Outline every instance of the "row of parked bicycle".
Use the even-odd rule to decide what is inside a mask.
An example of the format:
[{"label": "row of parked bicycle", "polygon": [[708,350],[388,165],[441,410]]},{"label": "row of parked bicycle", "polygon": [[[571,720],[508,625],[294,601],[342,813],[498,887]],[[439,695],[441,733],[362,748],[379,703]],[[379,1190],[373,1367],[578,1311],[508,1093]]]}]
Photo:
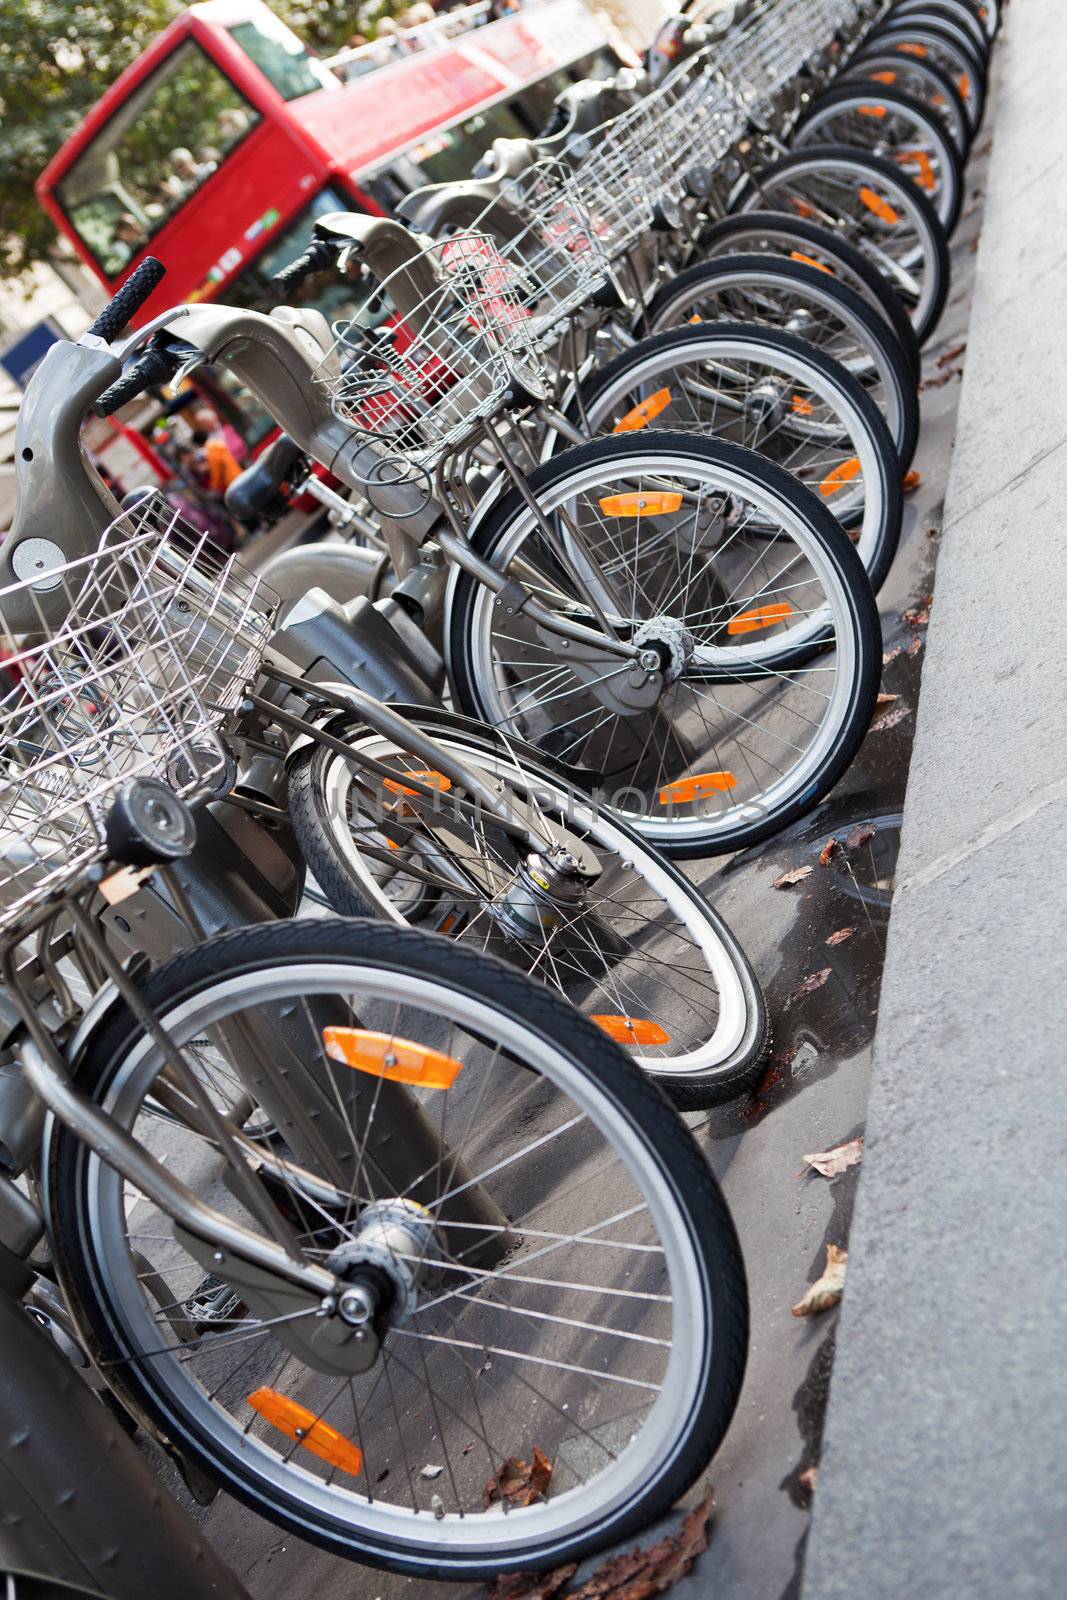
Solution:
[{"label": "row of parked bicycle", "polygon": [[[0,1142],[40,1224],[0,1243],[28,1266],[27,1296],[49,1307],[137,1419],[262,1514],[338,1552],[424,1576],[461,1577],[559,1563],[629,1534],[678,1498],[718,1448],[737,1401],[748,1343],[744,1265],[728,1211],[696,1144],[655,1083],[685,1109],[731,1099],[760,1077],[770,1028],[758,982],[736,938],[673,862],[764,841],[818,804],[849,766],[870,723],[882,665],[876,589],[892,564],[918,422],[919,351],[944,307],[965,156],[981,122],[996,0],[755,0],[714,31],[676,18],[651,46],[646,69],[567,91],[543,140],[496,143],[477,178],[412,194],[396,219],[331,214],[280,279],[271,316],[220,304],[179,306],[124,334],[164,271],[145,261],[79,343],[54,345],[32,380],[19,418],[17,519],[0,552],[7,653],[0,841],[6,1048],[21,1090],[0,1106]],[[329,591],[302,580],[321,555],[301,551],[254,575],[215,553],[156,495],[119,517],[77,447],[81,422],[211,362],[226,365],[285,431],[230,492],[243,511],[269,511],[296,486],[311,486],[351,541],[333,550]],[[349,290],[350,310],[329,324],[309,296],[325,276]],[[332,916],[295,917],[307,874]]]}]

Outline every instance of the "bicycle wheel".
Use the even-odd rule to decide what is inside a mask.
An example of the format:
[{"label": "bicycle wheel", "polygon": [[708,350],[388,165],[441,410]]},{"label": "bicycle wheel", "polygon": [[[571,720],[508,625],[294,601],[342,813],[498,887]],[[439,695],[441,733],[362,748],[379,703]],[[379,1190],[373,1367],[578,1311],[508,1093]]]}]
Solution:
[{"label": "bicycle wheel", "polygon": [[[744,1367],[748,1323],[742,1262],[729,1215],[709,1170],[677,1116],[612,1041],[548,990],[500,963],[412,930],[328,919],[242,929],[187,952],[149,977],[143,994],[178,1050],[200,1050],[211,1031],[271,1020],[317,1055],[352,1123],[341,1184],[280,1159],[262,1182],[304,1254],[338,1276],[339,1293],[276,1318],[244,1307],[227,1330],[182,1342],[172,1307],[155,1304],[145,1289],[145,1259],[180,1292],[200,1271],[189,1239],[62,1127],[50,1140],[50,1199],[61,1272],[101,1365],[203,1469],[261,1515],[339,1554],[423,1577],[466,1579],[574,1559],[630,1534],[670,1505],[706,1465],[733,1413]],[[91,1038],[78,1072],[81,1087],[218,1209],[245,1217],[225,1184],[217,1148],[193,1129],[143,1114],[162,1060],[131,1015],[119,1011]],[[386,1186],[365,1156],[385,1089],[383,1073],[420,1079],[420,1110],[438,1132],[437,1156],[418,1181],[423,1203]],[[476,1236],[495,1245],[490,1268],[473,1266],[469,1231],[441,1225],[459,1161],[489,1185],[506,1216]],[[498,1486],[512,1457],[530,1462],[537,1474],[528,1505],[501,1503]],[[335,1302],[343,1288],[374,1302],[373,1318],[344,1336]],[[406,1124],[393,1118],[383,1137],[399,1148]]]},{"label": "bicycle wheel", "polygon": [[919,408],[916,382],[902,347],[883,319],[828,271],[782,258],[756,254],[718,257],[682,272],[667,282],[650,303],[645,316],[650,334],[693,322],[714,323],[725,321],[775,327],[799,337],[839,364],[860,383],[886,420],[903,471],[911,464],[918,438]]},{"label": "bicycle wheel", "polygon": [[936,326],[947,300],[951,271],[946,234],[930,202],[891,162],[838,145],[810,145],[773,162],[744,183],[732,203],[738,211],[774,209],[795,213],[837,229],[869,258],[900,297],[922,345]]},{"label": "bicycle wheel", "polygon": [[[622,812],[643,835],[672,855],[693,856],[736,849],[770,836],[816,804],[844,771],[862,740],[874,703],[882,659],[877,609],[861,560],[826,505],[776,465],[740,447],[667,433],[637,433],[596,440],[553,459],[532,472],[526,484],[552,534],[548,545],[536,513],[516,489],[489,505],[469,530],[475,550],[515,580],[518,591],[507,610],[462,571],[453,580],[444,638],[457,706],[583,770],[600,803]],[[643,673],[608,652],[564,644],[523,616],[522,594],[534,591],[562,617],[595,625],[591,600],[613,617],[615,633],[641,646]],[[653,551],[659,555],[655,591],[646,592],[637,571]],[[582,565],[577,581],[557,557],[560,546]]]},{"label": "bicycle wheel", "polygon": [[450,779],[431,801],[408,792],[398,818],[397,789],[426,765],[398,744],[348,720],[329,726],[355,752],[371,756],[396,770],[392,781],[357,774],[349,761],[321,745],[305,751],[291,770],[290,814],[310,869],[334,910],[442,931],[469,946],[502,956],[559,991],[621,1044],[681,1107],[693,1110],[734,1098],[758,1082],[770,1036],[765,1004],[749,962],[727,926],[693,885],[617,817],[598,812],[562,769],[518,743],[458,718],[413,710],[407,715],[448,753],[512,795],[516,811],[544,842],[538,857],[521,857],[514,841]]},{"label": "bicycle wheel", "polygon": [[897,293],[862,253],[841,236],[825,227],[769,209],[727,216],[701,230],[698,252],[704,261],[720,258],[724,254],[748,253],[783,257],[829,274],[850,289],[886,321],[900,345],[917,384],[921,373],[921,354],[913,325]]},{"label": "bicycle wheel", "polygon": [[843,144],[865,149],[896,164],[930,199],[948,235],[952,234],[959,218],[963,193],[963,164],[936,113],[899,91],[880,90],[876,93],[845,83],[827,91],[805,111],[793,133],[792,143],[795,148],[812,143]]},{"label": "bicycle wheel", "polygon": [[983,67],[987,67],[990,48],[990,43],[985,26],[968,0],[899,0],[887,15],[886,21],[896,24],[913,21],[947,27],[968,44]]},{"label": "bicycle wheel", "polygon": [[891,51],[880,53],[873,47],[848,61],[842,73],[841,82],[867,79],[886,88],[900,91],[920,101],[939,117],[961,159],[965,161],[971,144],[970,124],[965,104],[955,84],[943,70],[929,59],[921,59]]},{"label": "bicycle wheel", "polygon": [[[898,545],[904,513],[900,465],[886,423],[858,383],[835,361],[780,330],[725,322],[673,328],[642,341],[612,359],[578,387],[566,410],[571,422],[592,436],[661,429],[736,443],[775,462],[820,497],[852,536],[876,592],[887,575]],[[662,556],[657,548],[635,572],[648,595],[661,596],[658,571]]]},{"label": "bicycle wheel", "polygon": [[982,64],[964,40],[938,24],[901,21],[896,27],[890,23],[872,33],[859,52],[862,57],[873,52],[881,54],[889,52],[931,62],[947,74],[958,91],[966,109],[971,139],[976,137],[982,125],[985,103],[985,76]]}]

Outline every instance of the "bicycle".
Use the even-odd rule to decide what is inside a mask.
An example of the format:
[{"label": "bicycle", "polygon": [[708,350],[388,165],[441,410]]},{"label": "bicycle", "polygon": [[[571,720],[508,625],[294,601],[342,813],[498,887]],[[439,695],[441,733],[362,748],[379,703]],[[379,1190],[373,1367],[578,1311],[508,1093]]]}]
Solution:
[{"label": "bicycle", "polygon": [[[6,561],[31,569],[0,592],[16,679],[5,698],[0,973],[19,1018],[6,1043],[27,1087],[51,1112],[40,1161],[57,1272],[84,1345],[131,1410],[256,1510],[338,1552],[412,1573],[478,1577],[578,1556],[633,1531],[692,1482],[725,1429],[740,1387],[746,1332],[743,1266],[722,1197],[680,1123],[612,1039],[521,973],[426,934],[345,920],[279,921],[203,940],[177,868],[196,849],[193,812],[227,771],[218,729],[238,707],[270,637],[272,599],[229,567],[205,567],[173,523],[165,541],[139,508],[93,535],[82,515],[93,506],[98,532],[111,511],[77,453],[77,422],[122,368],[107,344],[160,278],[142,266],[77,346],[55,345],[38,372],[19,445],[31,454],[20,487],[83,484],[51,533],[91,549],[56,564],[26,530],[61,501],[21,502]],[[196,942],[143,980],[135,977],[101,929],[99,903],[126,906],[157,872]],[[529,1506],[486,1509],[485,1482],[517,1450],[540,1463],[542,1496]],[[267,1127],[232,1120],[208,1088],[216,1065],[234,1071]],[[197,1332],[187,1307],[206,1271],[230,1286],[232,1311]],[[444,1463],[437,1479],[413,1470],[408,1407],[420,1408]],[[569,1198],[582,1192],[582,1229],[573,1231]]]}]

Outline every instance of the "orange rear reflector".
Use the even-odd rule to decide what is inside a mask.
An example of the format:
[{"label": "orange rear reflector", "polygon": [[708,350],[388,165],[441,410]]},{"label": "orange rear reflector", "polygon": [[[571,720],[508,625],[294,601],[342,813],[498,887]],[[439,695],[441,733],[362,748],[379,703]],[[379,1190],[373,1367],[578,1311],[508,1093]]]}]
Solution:
[{"label": "orange rear reflector", "polygon": [[[452,788],[452,782],[445,775],[432,769],[412,769],[407,775],[430,788],[446,793]],[[398,780],[384,779],[383,787],[398,795],[417,796],[421,791],[407,786]]]},{"label": "orange rear reflector", "polygon": [[856,477],[860,471],[861,464],[858,458],[853,457],[844,462],[827,476],[820,485],[820,492],[826,498],[830,498]]},{"label": "orange rear reflector", "polygon": [[415,1086],[441,1090],[449,1089],[462,1069],[462,1063],[443,1052],[387,1034],[362,1029],[331,1025],[323,1029],[324,1048],[330,1059],[370,1075]]},{"label": "orange rear reflector", "polygon": [[689,324],[698,324],[702,323],[703,319],[700,315],[694,314],[687,319]]},{"label": "orange rear reflector", "polygon": [[868,186],[863,186],[859,191],[859,197],[866,208],[884,222],[890,225],[896,225],[900,219],[898,213],[887,201]]},{"label": "orange rear reflector", "polygon": [[782,621],[793,612],[790,603],[782,602],[745,611],[732,618],[728,624],[726,632],[730,635],[741,635],[771,627]]},{"label": "orange rear reflector", "polygon": [[866,105],[858,108],[860,114],[870,118],[874,118],[878,119],[883,118],[887,115],[887,107],[880,105]]},{"label": "orange rear reflector", "polygon": [[623,1044],[659,1045],[669,1043],[670,1036],[661,1026],[653,1021],[619,1015],[593,1014],[592,1019],[609,1037]]},{"label": "orange rear reflector", "polygon": [[919,58],[925,58],[928,52],[926,46],[918,43],[903,43],[898,46],[899,52],[909,54]]},{"label": "orange rear reflector", "polygon": [[920,187],[929,192],[936,190],[936,176],[929,156],[924,150],[915,149],[897,151],[895,158],[900,165],[917,167],[918,171],[913,176],[913,181]]},{"label": "orange rear reflector", "polygon": [[669,805],[673,803],[686,803],[716,792],[724,792],[736,787],[737,781],[735,775],[727,771],[720,771],[700,774],[673,781],[660,789],[658,798],[661,805]]},{"label": "orange rear reflector", "polygon": [[672,398],[670,389],[665,387],[660,389],[626,413],[614,427],[613,432],[617,434],[640,430],[670,405]]},{"label": "orange rear reflector", "polygon": [[623,517],[651,516],[676,512],[681,507],[682,497],[681,493],[665,492],[650,492],[645,494],[631,493],[604,497],[599,500],[600,509],[606,516]]},{"label": "orange rear reflector", "polygon": [[790,252],[790,259],[811,267],[828,274],[832,276],[835,275],[832,268],[817,260],[809,256],[797,251]]},{"label": "orange rear reflector", "polygon": [[363,1469],[363,1454],[359,1448],[305,1406],[269,1387],[261,1387],[247,1396],[248,1403],[264,1420],[311,1453],[346,1473],[358,1475]]},{"label": "orange rear reflector", "polygon": [[812,402],[802,396],[794,393],[791,398],[791,407],[793,412],[798,415],[805,416],[809,416],[813,414],[814,408]]},{"label": "orange rear reflector", "polygon": [[968,74],[961,74],[958,83],[961,96],[965,99],[970,98],[971,88]]},{"label": "orange rear reflector", "polygon": [[893,71],[880,71],[870,75],[872,80],[888,85],[892,85],[896,82],[897,74]]},{"label": "orange rear reflector", "polygon": [[808,219],[814,218],[816,214],[814,207],[807,202],[795,196],[789,196],[790,203],[800,217]]}]

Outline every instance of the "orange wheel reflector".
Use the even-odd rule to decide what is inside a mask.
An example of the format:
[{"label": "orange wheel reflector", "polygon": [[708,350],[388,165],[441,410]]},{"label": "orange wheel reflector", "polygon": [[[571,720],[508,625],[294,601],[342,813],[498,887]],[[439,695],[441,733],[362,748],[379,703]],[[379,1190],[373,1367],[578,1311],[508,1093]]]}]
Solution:
[{"label": "orange wheel reflector", "polygon": [[689,324],[698,324],[702,323],[704,319],[699,315],[695,314],[687,319]]},{"label": "orange wheel reflector", "polygon": [[661,805],[669,805],[673,803],[686,803],[716,792],[724,792],[736,787],[737,779],[730,771],[719,771],[700,774],[676,780],[660,789],[658,798]]},{"label": "orange wheel reflector", "polygon": [[247,1396],[249,1405],[268,1423],[307,1450],[338,1469],[353,1475],[361,1474],[363,1466],[363,1452],[334,1428],[318,1418],[314,1412],[290,1398],[269,1387],[261,1387]]},{"label": "orange wheel reflector", "polygon": [[966,99],[970,97],[971,89],[969,77],[967,74],[961,74],[958,83],[960,94]]},{"label": "orange wheel reflector", "polygon": [[790,254],[790,259],[802,264],[813,268],[832,276],[836,276],[833,269],[827,265],[807,255],[793,250]]},{"label": "orange wheel reflector", "polygon": [[922,149],[897,151],[895,159],[898,163],[905,166],[913,166],[919,169],[912,180],[920,187],[931,192],[936,189],[936,176],[928,154]]},{"label": "orange wheel reflector", "polygon": [[613,432],[618,434],[640,430],[670,405],[672,398],[671,390],[665,387],[660,389],[626,413],[614,427]]},{"label": "orange wheel reflector", "polygon": [[784,601],[742,612],[730,620],[727,627],[728,635],[741,635],[771,627],[782,621],[792,613],[792,606]]},{"label": "orange wheel reflector", "polygon": [[899,52],[909,54],[921,59],[925,58],[928,52],[926,46],[918,43],[903,43],[897,47]]},{"label": "orange wheel reflector", "polygon": [[891,85],[896,82],[897,74],[893,71],[881,71],[870,75],[872,81],[876,81],[886,85]]},{"label": "orange wheel reflector", "polygon": [[820,485],[820,492],[826,498],[830,498],[856,477],[860,471],[861,464],[858,458],[853,457],[844,462],[827,476]]},{"label": "orange wheel reflector", "polygon": [[441,1090],[449,1089],[462,1069],[462,1063],[443,1052],[387,1034],[362,1029],[330,1025],[323,1030],[324,1048],[330,1059],[370,1075],[415,1086]]},{"label": "orange wheel reflector", "polygon": [[592,1019],[609,1037],[623,1044],[635,1045],[661,1045],[669,1042],[670,1036],[666,1030],[653,1021],[619,1015],[593,1014]]},{"label": "orange wheel reflector", "polygon": [[794,393],[791,398],[791,407],[794,414],[805,416],[809,416],[813,414],[814,410],[813,403],[802,396]]},{"label": "orange wheel reflector", "polygon": [[[452,786],[452,781],[443,774],[432,769],[411,769],[408,776],[442,793],[448,792]],[[406,796],[418,796],[420,791],[404,785],[399,780],[385,779],[383,787],[396,794]]]},{"label": "orange wheel reflector", "polygon": [[887,107],[880,105],[866,105],[858,108],[860,114],[870,118],[881,119],[887,115]]},{"label": "orange wheel reflector", "polygon": [[807,202],[796,196],[789,196],[790,203],[799,216],[806,219],[811,219],[815,217],[816,213],[814,207]]},{"label": "orange wheel reflector", "polygon": [[943,109],[946,104],[946,99],[942,94],[938,93],[932,97],[932,104],[939,109]]},{"label": "orange wheel reflector", "polygon": [[652,516],[676,512],[681,507],[682,497],[681,493],[665,492],[651,492],[642,494],[634,493],[622,494],[601,498],[599,502],[601,511],[607,516],[622,517]]},{"label": "orange wheel reflector", "polygon": [[868,186],[862,186],[859,192],[859,197],[868,210],[890,226],[898,223],[900,219],[898,213],[887,201]]}]

